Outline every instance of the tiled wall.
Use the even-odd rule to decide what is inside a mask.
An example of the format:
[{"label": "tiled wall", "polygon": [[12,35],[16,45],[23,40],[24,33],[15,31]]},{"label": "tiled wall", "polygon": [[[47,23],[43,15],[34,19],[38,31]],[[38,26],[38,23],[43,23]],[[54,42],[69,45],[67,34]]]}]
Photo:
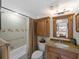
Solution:
[{"label": "tiled wall", "polygon": [[22,16],[18,14],[13,13],[9,11],[7,11],[3,9],[0,9],[5,13],[1,13],[1,25],[0,38],[2,38],[9,42],[10,44],[11,50],[15,49],[25,44],[27,44],[27,41],[28,37],[27,39],[28,31],[29,27],[28,29],[29,24],[28,26],[29,22],[29,18],[27,17]]}]

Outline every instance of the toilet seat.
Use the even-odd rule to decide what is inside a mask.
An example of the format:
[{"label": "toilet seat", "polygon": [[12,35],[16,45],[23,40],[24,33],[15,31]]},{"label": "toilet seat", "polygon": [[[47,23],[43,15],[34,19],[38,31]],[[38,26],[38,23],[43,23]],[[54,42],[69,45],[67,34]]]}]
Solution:
[{"label": "toilet seat", "polygon": [[43,51],[38,50],[36,51],[32,54],[32,59],[38,59],[43,56]]}]

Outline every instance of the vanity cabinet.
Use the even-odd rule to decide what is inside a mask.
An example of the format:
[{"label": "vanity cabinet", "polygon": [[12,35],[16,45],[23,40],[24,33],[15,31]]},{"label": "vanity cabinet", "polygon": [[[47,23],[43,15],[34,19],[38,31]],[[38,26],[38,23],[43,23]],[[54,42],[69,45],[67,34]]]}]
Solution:
[{"label": "vanity cabinet", "polygon": [[62,59],[73,59],[73,58],[62,55],[61,58]]},{"label": "vanity cabinet", "polygon": [[35,22],[35,32],[37,36],[49,36],[50,30],[50,18],[48,17],[44,17],[46,18],[42,18],[35,20],[34,24]]},{"label": "vanity cabinet", "polygon": [[77,53],[66,50],[65,50],[61,48],[54,47],[48,46],[46,46],[46,50],[45,57],[46,55],[45,59],[78,59],[78,57],[79,57]]},{"label": "vanity cabinet", "polygon": [[58,54],[52,52],[48,52],[46,58],[47,59],[59,59],[59,58]]},{"label": "vanity cabinet", "polygon": [[46,55],[45,59],[59,59],[59,55],[57,53],[53,52],[55,50],[48,46],[46,48],[46,52],[45,57]]}]

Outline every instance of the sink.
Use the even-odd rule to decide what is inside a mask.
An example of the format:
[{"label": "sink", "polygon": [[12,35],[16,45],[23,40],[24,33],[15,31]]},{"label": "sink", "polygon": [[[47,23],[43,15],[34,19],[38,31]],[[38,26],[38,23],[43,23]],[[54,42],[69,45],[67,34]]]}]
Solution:
[{"label": "sink", "polygon": [[56,43],[54,44],[56,47],[63,48],[68,48],[69,46],[65,44],[61,43]]}]

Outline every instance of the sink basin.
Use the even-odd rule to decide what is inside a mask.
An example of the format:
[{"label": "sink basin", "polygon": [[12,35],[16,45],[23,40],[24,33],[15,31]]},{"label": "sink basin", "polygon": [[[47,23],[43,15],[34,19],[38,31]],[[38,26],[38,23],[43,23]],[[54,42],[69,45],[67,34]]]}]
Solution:
[{"label": "sink basin", "polygon": [[61,43],[55,43],[56,47],[63,48],[68,48],[69,46],[65,44]]}]

